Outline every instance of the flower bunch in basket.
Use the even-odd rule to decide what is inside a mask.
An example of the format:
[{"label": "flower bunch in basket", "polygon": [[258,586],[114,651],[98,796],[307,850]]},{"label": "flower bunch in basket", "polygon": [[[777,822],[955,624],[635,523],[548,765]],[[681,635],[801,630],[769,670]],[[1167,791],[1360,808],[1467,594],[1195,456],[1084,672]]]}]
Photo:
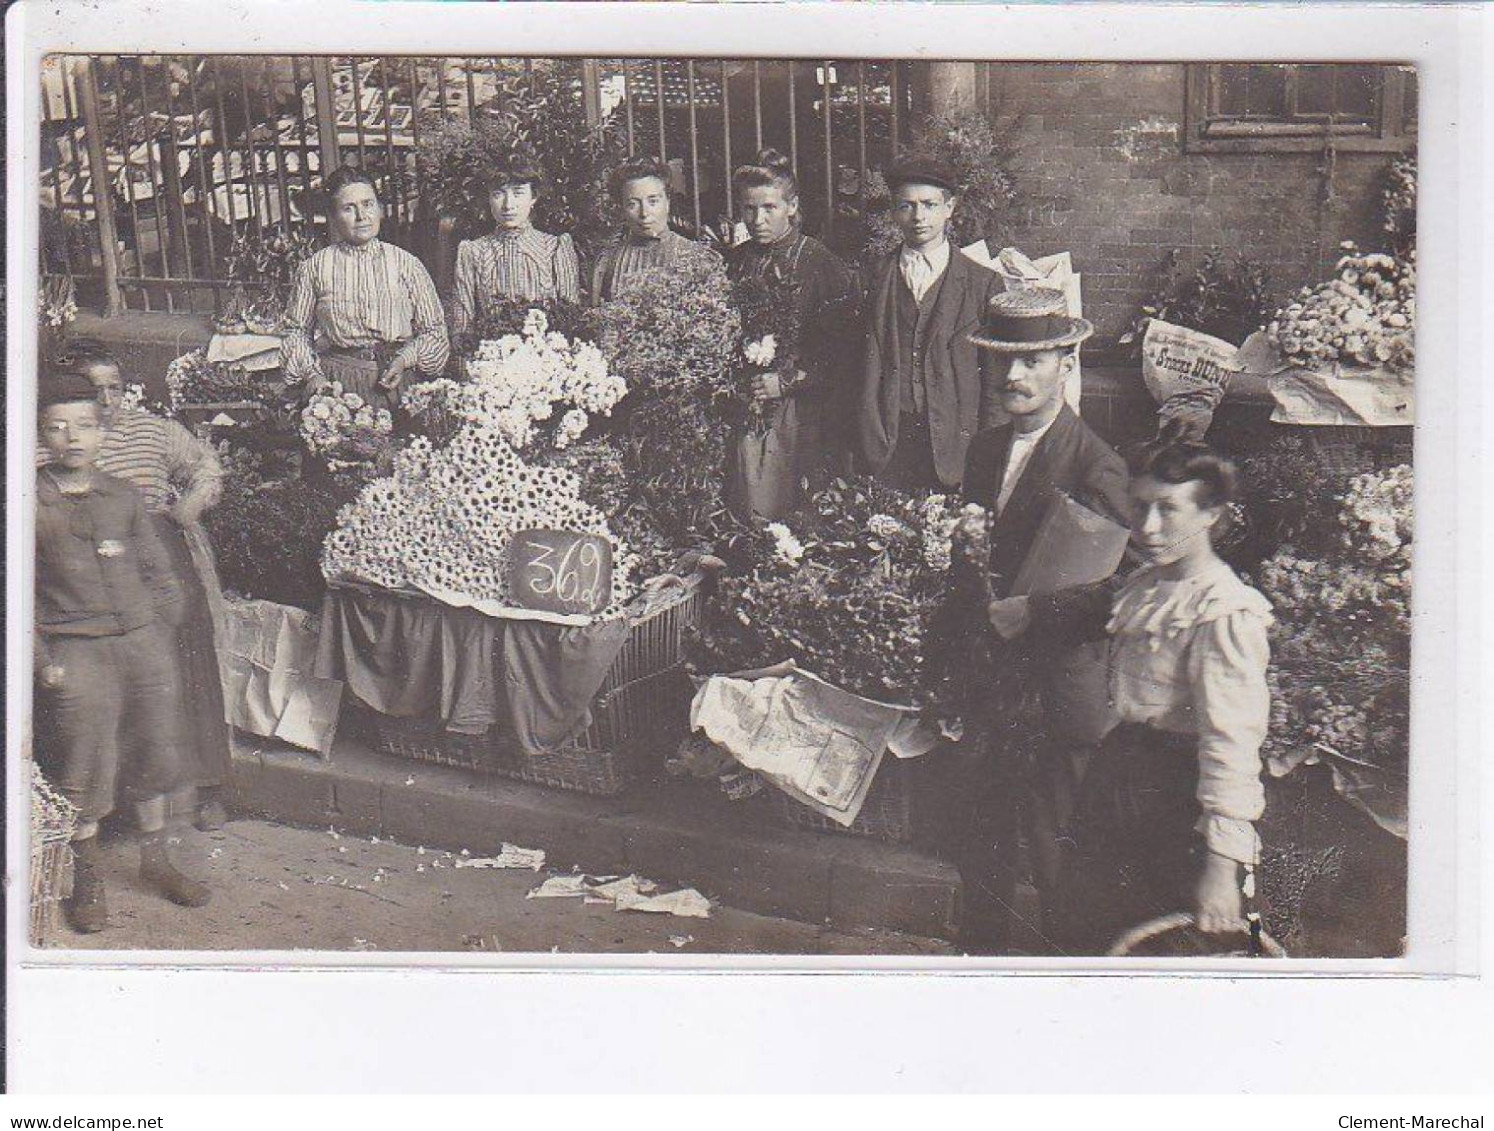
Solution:
[{"label": "flower bunch in basket", "polygon": [[1415,282],[1415,250],[1403,258],[1381,253],[1360,253],[1352,243],[1345,243],[1334,278],[1314,288],[1303,288],[1298,297],[1277,312],[1267,328],[1267,337],[1287,360],[1308,369],[1331,366],[1336,363],[1402,370],[1414,368]]},{"label": "flower bunch in basket", "polygon": [[814,496],[810,507],[793,528],[778,522],[753,531],[729,552],[732,568],[721,578],[719,597],[695,647],[695,666],[715,673],[751,669],[790,659],[846,690],[883,701],[922,706],[933,699],[923,663],[927,623],[944,596],[952,532],[959,514],[957,505],[941,495],[913,496],[868,479],[837,480]]},{"label": "flower bunch in basket", "polygon": [[1412,468],[1400,465],[1355,476],[1337,490],[1336,541],[1325,538],[1306,551],[1286,544],[1258,568],[1257,582],[1275,608],[1272,647],[1272,721],[1266,748],[1275,772],[1282,773],[1306,759],[1327,757],[1338,770],[1367,769],[1404,787],[1409,746],[1411,527]]},{"label": "flower bunch in basket", "polygon": [[413,386],[406,394],[407,408],[419,418],[444,413],[464,423],[494,429],[515,449],[564,449],[580,439],[596,416],[608,416],[628,390],[624,380],[610,371],[605,356],[591,341],[572,340],[550,328],[547,315],[538,308],[529,311],[519,333],[481,342],[466,364],[470,380],[464,384],[444,379]]},{"label": "flower bunch in basket", "polygon": [[801,324],[797,285],[770,277],[747,276],[737,281],[734,287],[734,297],[740,312],[742,335],[737,371],[738,381],[734,391],[736,404],[746,415],[749,426],[759,433],[767,426],[762,406],[753,396],[755,379],[765,376],[777,376],[782,395],[791,394],[798,367]]},{"label": "flower bunch in basket", "polygon": [[308,449],[325,459],[330,470],[336,471],[373,467],[389,454],[392,444],[393,422],[391,412],[371,403],[358,393],[344,390],[342,384],[336,381],[312,395],[300,415],[300,434]]},{"label": "flower bunch in basket", "polygon": [[610,529],[607,516],[581,498],[581,482],[568,470],[528,463],[497,428],[483,424],[464,425],[447,446],[438,448],[419,435],[395,456],[392,474],[371,481],[338,516],[337,525],[325,542],[321,568],[329,580],[363,581],[391,589],[416,589],[508,604],[508,581],[511,541],[515,532],[536,528],[595,534],[609,539],[614,555],[611,602],[602,615],[617,615],[632,593],[636,559]]},{"label": "flower bunch in basket", "polygon": [[170,410],[174,415],[191,405],[249,402],[272,405],[272,383],[240,365],[209,362],[205,348],[198,348],[176,358],[167,366],[166,381]]}]

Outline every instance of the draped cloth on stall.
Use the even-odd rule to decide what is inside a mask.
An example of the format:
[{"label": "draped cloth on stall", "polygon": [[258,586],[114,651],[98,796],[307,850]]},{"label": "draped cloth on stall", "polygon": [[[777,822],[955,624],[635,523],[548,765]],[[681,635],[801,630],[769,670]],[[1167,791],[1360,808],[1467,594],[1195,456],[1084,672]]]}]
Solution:
[{"label": "draped cloth on stall", "polygon": [[471,608],[456,608],[425,598],[394,595],[356,586],[331,586],[325,598],[315,671],[319,676],[342,680],[359,699],[383,715],[437,719],[449,731],[478,735],[497,723],[512,731],[521,750],[527,754],[556,748],[590,723],[590,704],[628,635],[629,622],[618,619],[577,626],[495,617]]}]

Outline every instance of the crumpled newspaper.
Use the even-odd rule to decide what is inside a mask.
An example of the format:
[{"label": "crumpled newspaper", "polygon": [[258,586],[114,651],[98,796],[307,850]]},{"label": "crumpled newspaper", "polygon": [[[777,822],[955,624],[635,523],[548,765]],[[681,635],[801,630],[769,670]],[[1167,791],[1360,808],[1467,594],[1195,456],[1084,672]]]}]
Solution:
[{"label": "crumpled newspaper", "polygon": [[622,877],[594,877],[583,874],[553,876],[527,894],[525,898],[583,898],[590,903],[609,903],[616,909],[671,914],[682,917],[709,918],[711,902],[694,888],[688,888],[661,894],[656,883],[633,874]]},{"label": "crumpled newspaper", "polygon": [[456,861],[456,868],[519,869],[527,869],[538,871],[544,867],[546,857],[544,850],[522,848],[505,842],[499,855],[495,857],[459,857]]}]

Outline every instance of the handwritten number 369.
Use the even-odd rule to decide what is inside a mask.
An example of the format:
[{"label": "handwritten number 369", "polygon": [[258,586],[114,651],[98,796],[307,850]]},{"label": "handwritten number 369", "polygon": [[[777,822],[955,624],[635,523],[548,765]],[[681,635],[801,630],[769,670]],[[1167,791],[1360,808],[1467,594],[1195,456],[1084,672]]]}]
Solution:
[{"label": "handwritten number 369", "polygon": [[598,546],[590,540],[571,542],[557,563],[555,547],[528,541],[525,546],[536,552],[527,565],[531,572],[528,583],[534,593],[541,596],[553,594],[561,601],[589,607],[595,602],[601,573],[601,557]]}]

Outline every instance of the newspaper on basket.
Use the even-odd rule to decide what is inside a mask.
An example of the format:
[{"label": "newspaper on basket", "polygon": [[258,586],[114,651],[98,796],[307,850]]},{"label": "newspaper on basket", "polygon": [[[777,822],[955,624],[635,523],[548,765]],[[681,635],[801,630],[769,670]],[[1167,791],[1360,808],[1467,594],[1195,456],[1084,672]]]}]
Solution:
[{"label": "newspaper on basket", "polygon": [[701,686],[692,704],[691,725],[779,789],[846,828],[856,820],[884,755],[890,751],[896,757],[919,757],[933,747],[937,737],[921,723],[915,710],[875,701],[845,691],[787,662],[767,669],[730,676],[712,676]]},{"label": "newspaper on basket", "polygon": [[[1039,286],[1061,291],[1065,298],[1069,317],[1082,317],[1081,274],[1073,272],[1071,253],[1064,252],[1033,260],[1014,248],[1004,248],[992,259],[986,241],[982,240],[961,249],[966,256],[1001,276],[1008,291]],[[1076,365],[1074,373],[1065,386],[1065,400],[1076,413],[1080,408],[1081,385],[1080,366]]]},{"label": "newspaper on basket", "polygon": [[1237,347],[1221,339],[1188,328],[1153,318],[1148,321],[1142,345],[1142,375],[1146,387],[1160,407],[1159,414],[1165,418],[1181,416],[1198,422],[1198,433],[1206,431],[1234,373],[1238,371]]},{"label": "newspaper on basket", "polygon": [[1414,373],[1410,370],[1336,363],[1319,370],[1301,367],[1284,358],[1264,331],[1256,331],[1241,345],[1235,365],[1242,370],[1265,378],[1275,403],[1271,422],[1306,425],[1369,426],[1411,426],[1414,422]]}]

